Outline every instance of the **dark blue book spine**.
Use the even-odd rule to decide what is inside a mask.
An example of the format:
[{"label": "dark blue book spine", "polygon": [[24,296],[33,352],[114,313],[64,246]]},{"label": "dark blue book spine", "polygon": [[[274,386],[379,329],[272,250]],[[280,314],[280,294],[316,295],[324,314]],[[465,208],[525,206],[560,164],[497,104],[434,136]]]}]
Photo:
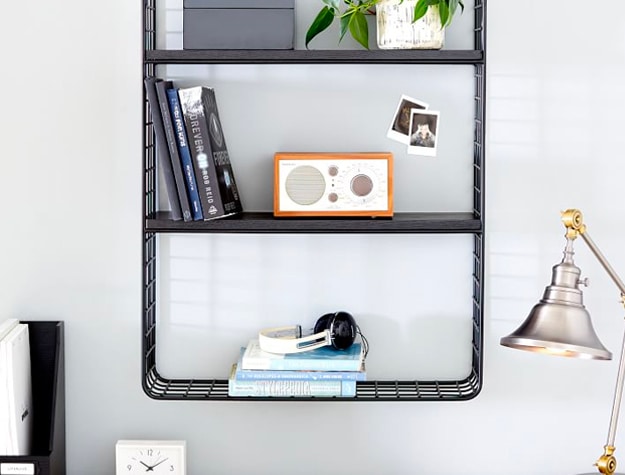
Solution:
[{"label": "dark blue book spine", "polygon": [[167,94],[167,90],[173,88],[173,81],[163,80],[156,82],[155,86],[158,100],[160,105],[163,124],[168,148],[170,153],[170,157],[182,214],[184,221],[192,221],[191,208],[186,187],[184,175],[178,149],[176,136],[171,116]]},{"label": "dark blue book spine", "polygon": [[172,118],[176,135],[179,152],[191,205],[192,216],[194,221],[203,220],[203,214],[193,168],[192,160],[187,140],[186,130],[182,115],[177,89],[173,88],[167,90],[167,94]]},{"label": "dark blue book spine", "polygon": [[173,220],[180,220],[183,218],[173,170],[170,157],[158,99],[155,84],[162,80],[160,79],[153,77],[146,77],[144,81],[146,91],[146,95],[149,105],[156,142],[156,151],[159,167],[164,179],[167,193],[169,200]]}]

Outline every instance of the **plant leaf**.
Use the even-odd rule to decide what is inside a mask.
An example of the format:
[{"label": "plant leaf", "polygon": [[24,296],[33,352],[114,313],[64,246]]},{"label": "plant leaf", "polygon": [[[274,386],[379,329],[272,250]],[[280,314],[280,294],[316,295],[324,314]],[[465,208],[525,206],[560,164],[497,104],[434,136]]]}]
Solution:
[{"label": "plant leaf", "polygon": [[415,6],[415,8],[413,14],[413,22],[415,22],[421,18],[426,14],[429,7],[428,0],[418,0],[418,1]]},{"label": "plant leaf", "polygon": [[360,43],[364,48],[369,49],[368,42],[368,26],[365,14],[360,11],[355,11],[351,16],[349,23],[349,30],[354,39]]},{"label": "plant leaf", "polygon": [[460,0],[447,0],[447,5],[449,9],[449,23],[451,23],[451,21],[455,13],[460,2]]},{"label": "plant leaf", "polygon": [[439,10],[440,19],[442,28],[446,27],[450,22],[451,20],[450,11],[448,5],[444,2],[440,2],[438,6]]},{"label": "plant leaf", "polygon": [[341,41],[349,29],[349,24],[352,14],[353,16],[353,11],[340,16],[340,27],[339,42]]},{"label": "plant leaf", "polygon": [[326,6],[321,9],[321,10],[316,17],[310,26],[306,34],[305,46],[308,48],[309,42],[320,33],[327,29],[331,25],[334,20],[335,15],[333,10],[330,7]]}]

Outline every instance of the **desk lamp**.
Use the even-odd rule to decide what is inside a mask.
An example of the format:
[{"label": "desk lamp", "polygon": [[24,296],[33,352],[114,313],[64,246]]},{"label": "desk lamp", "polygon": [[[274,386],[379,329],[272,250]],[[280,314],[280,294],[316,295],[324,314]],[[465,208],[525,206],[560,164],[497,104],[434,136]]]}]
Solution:
[{"label": "desk lamp", "polygon": [[[621,303],[625,306],[625,286],[590,237],[580,211],[576,209],[570,209],[562,212],[562,221],[566,228],[566,244],[562,261],[553,267],[551,285],[547,286],[539,303],[534,306],[526,320],[511,334],[500,339],[501,345],[513,348],[555,355],[590,359],[609,360],[613,356],[600,342],[593,328],[589,314],[584,306],[580,286],[588,283],[580,279],[581,270],[573,263],[573,244],[578,235],[582,238],[619,289],[621,296]],[[625,369],[625,339],[624,339],[618,371],[607,440],[604,451],[595,464],[600,473],[610,475],[615,473],[617,463],[613,454],[615,450],[614,443],[622,394]]]}]

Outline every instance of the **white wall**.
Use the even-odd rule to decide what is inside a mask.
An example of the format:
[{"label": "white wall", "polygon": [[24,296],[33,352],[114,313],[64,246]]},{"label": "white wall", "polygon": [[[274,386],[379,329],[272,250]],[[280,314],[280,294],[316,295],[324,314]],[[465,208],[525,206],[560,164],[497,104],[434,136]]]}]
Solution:
[{"label": "white wall", "polygon": [[[487,264],[484,390],[476,400],[465,403],[287,403],[157,402],[146,397],[140,388],[141,202],[140,182],[141,126],[140,2],[125,0],[94,3],[68,0],[60,2],[5,2],[0,19],[2,113],[0,117],[0,199],[3,219],[0,237],[0,315],[29,319],[57,319],[66,321],[67,421],[68,474],[110,475],[113,471],[115,440],[122,438],[185,438],[188,442],[189,473],[418,474],[432,475],[511,474],[556,475],[589,471],[605,440],[616,364],[549,358],[499,347],[499,338],[514,329],[547,285],[551,266],[560,259],[563,242],[559,210],[575,206],[585,211],[589,230],[617,270],[625,268],[625,255],[622,251],[622,164],[625,61],[625,3],[612,0],[595,11],[583,0],[506,2],[490,0],[488,17]],[[605,345],[617,353],[623,327],[617,291],[586,249],[579,245],[576,261],[592,282],[585,298]]]}]

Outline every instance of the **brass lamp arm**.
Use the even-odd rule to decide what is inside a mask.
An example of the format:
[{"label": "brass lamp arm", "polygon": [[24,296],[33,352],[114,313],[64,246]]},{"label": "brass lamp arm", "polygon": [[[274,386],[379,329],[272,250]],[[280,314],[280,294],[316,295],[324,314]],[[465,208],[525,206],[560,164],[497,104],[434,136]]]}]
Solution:
[{"label": "brass lamp arm", "polygon": [[583,222],[581,211],[574,209],[563,211],[562,216],[562,220],[567,229],[567,237],[574,239],[579,235],[580,235],[603,267],[619,289],[621,293],[621,299],[625,298],[625,285],[591,238],[588,234],[586,226]]},{"label": "brass lamp arm", "polygon": [[623,282],[603,255],[592,240],[586,231],[580,233],[583,240],[588,246],[611,278],[620,290],[621,294],[621,300],[625,295],[625,285]]},{"label": "brass lamp arm", "polygon": [[[615,449],[614,444],[623,390],[623,385],[625,377],[625,335],[621,347],[620,359],[614,395],[608,435],[606,444],[604,448],[604,452],[598,460],[596,464],[600,472],[604,474],[610,475],[614,474],[616,467],[616,460],[613,454]],[[579,234],[619,289],[621,294],[621,301],[625,306],[625,285],[615,271],[587,233],[586,227],[583,221],[582,215],[579,210],[571,209],[562,213],[562,219],[567,229],[567,237],[574,240]]]}]

